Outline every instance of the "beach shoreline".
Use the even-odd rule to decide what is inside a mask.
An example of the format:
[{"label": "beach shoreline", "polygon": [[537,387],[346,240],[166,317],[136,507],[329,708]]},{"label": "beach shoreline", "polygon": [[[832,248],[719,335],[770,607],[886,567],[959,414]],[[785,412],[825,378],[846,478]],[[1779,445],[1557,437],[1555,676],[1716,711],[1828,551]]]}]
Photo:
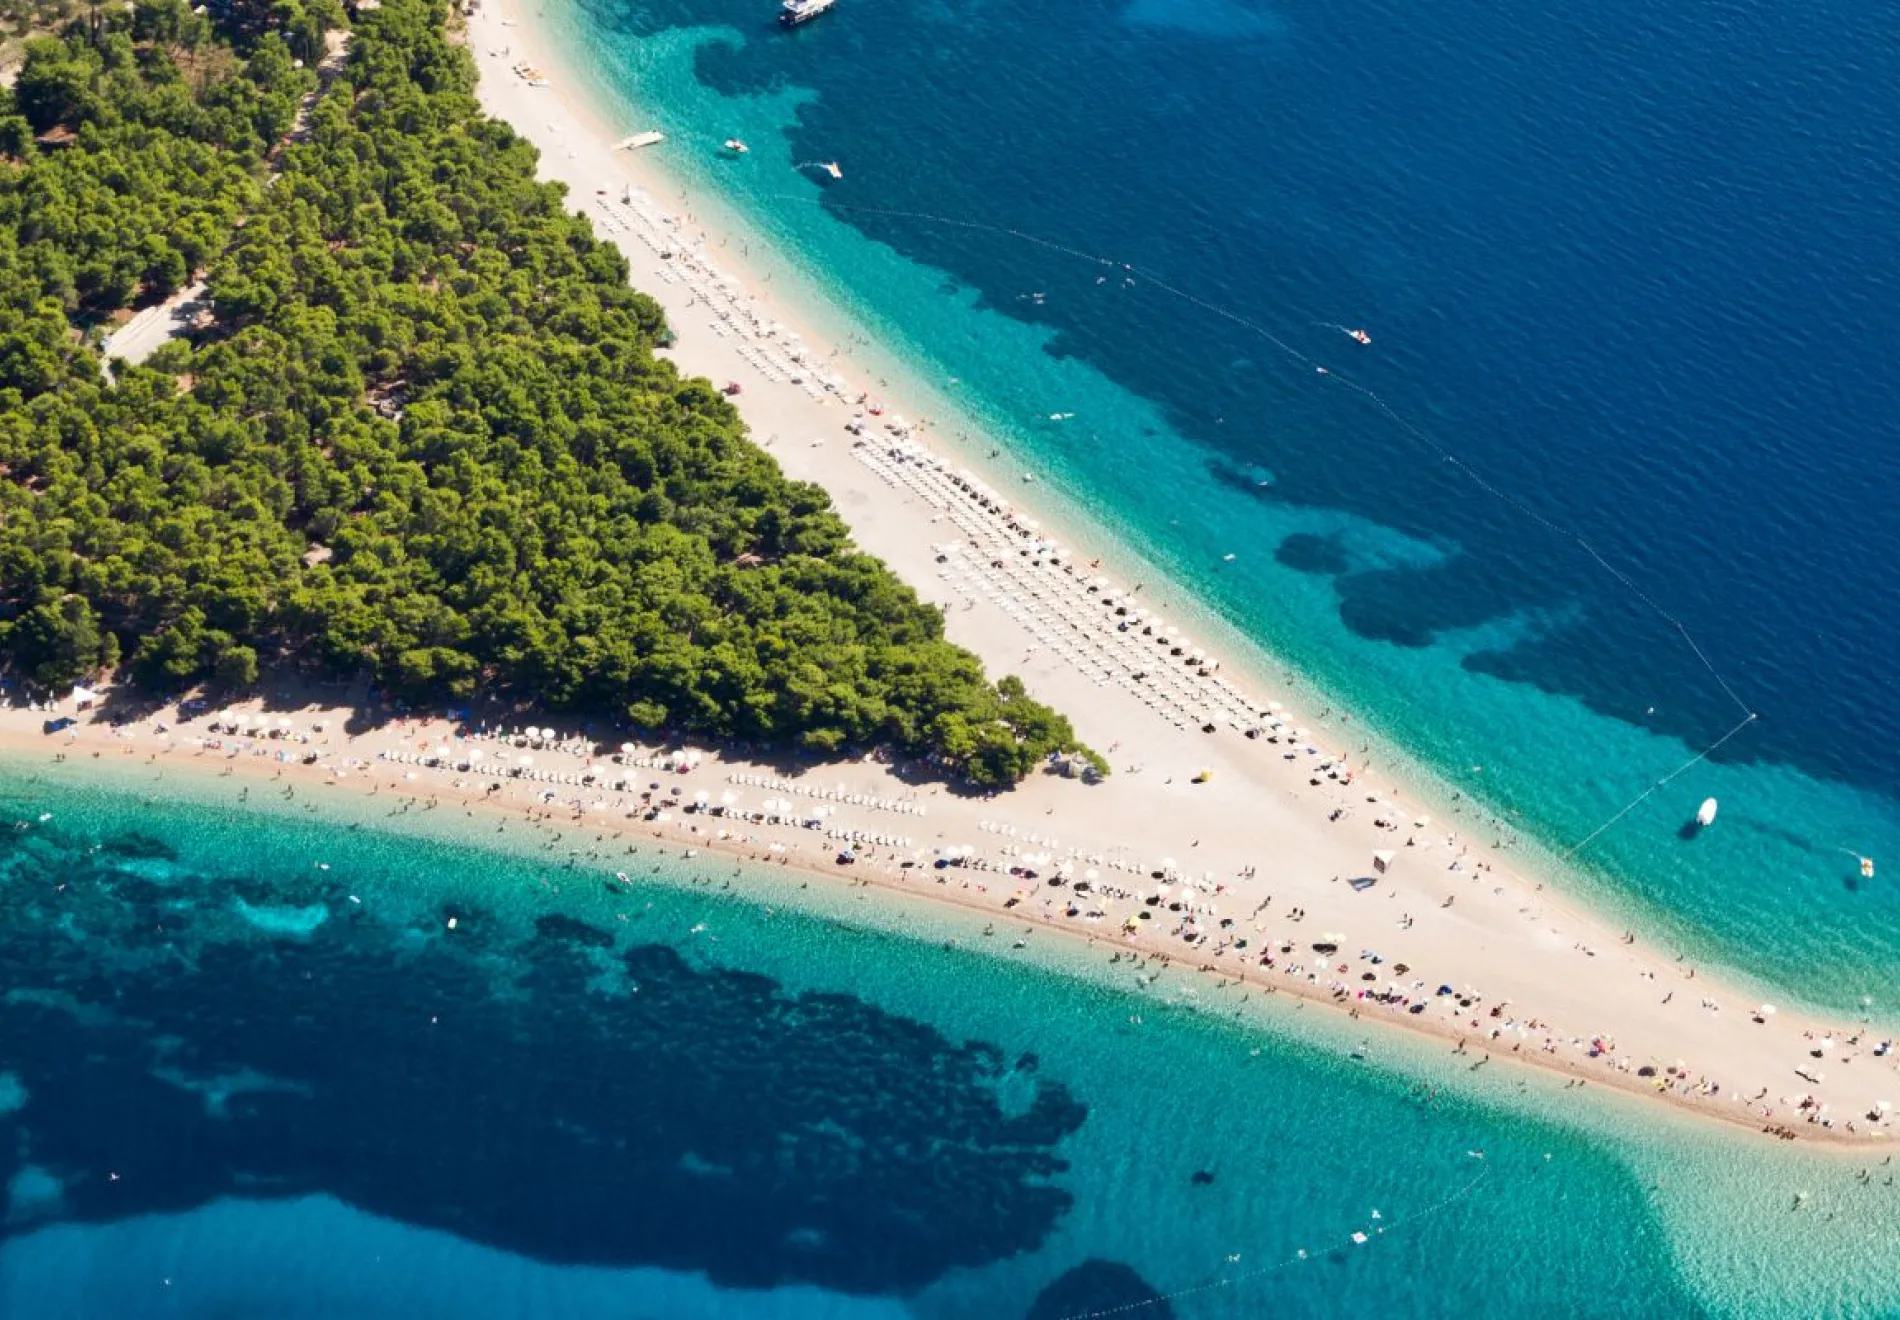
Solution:
[{"label": "beach shoreline", "polygon": [[[855,873],[942,862],[1037,873],[1007,908],[1001,891],[981,900],[1062,927],[1044,879],[1060,877],[1066,906],[1080,876],[1123,871],[1123,909],[1094,919],[1128,923],[1141,947],[1220,974],[1270,966],[1279,989],[1298,959],[1305,984],[1357,1014],[1368,993],[1405,1027],[1438,1027],[1521,1055],[1527,1045],[1637,1093],[1703,1090],[1704,1105],[1732,1121],[1829,1137],[1886,1135],[1887,1048],[1847,1084],[1840,1066],[1874,1030],[1834,1014],[1792,1012],[1749,1026],[1755,994],[1717,976],[1700,980],[1685,954],[1654,948],[1523,868],[1502,823],[1473,801],[1432,802],[1412,783],[1352,762],[1371,748],[1360,728],[1313,724],[1265,695],[1287,690],[1263,674],[1250,692],[1169,621],[1185,617],[1128,584],[1129,554],[1062,547],[1015,500],[896,420],[799,341],[800,307],[768,300],[729,244],[666,204],[679,190],[599,118],[596,107],[563,91],[564,72],[510,0],[471,15],[465,31],[484,108],[538,148],[542,177],[563,183],[575,209],[627,258],[633,285],[661,304],[679,340],[667,353],[685,375],[742,384],[732,402],[788,475],[823,486],[858,543],[944,612],[948,636],[1074,719],[1079,736],[1111,757],[1116,774],[1103,785],[1039,774],[998,804],[929,791],[942,814],[935,832],[863,831],[895,841]],[[887,771],[858,765],[820,770],[878,776],[864,795],[896,801],[921,790]],[[587,790],[549,794],[577,819],[627,813]],[[1797,1034],[1824,1044],[1829,1080],[1805,1062]],[[150,717],[118,732],[162,741]],[[332,760],[316,772],[333,783],[352,772]],[[731,771],[781,783],[771,765]],[[6,736],[35,742],[30,715]],[[427,731],[446,747],[453,727],[440,721]]]},{"label": "beach shoreline", "polygon": [[[1265,937],[1270,966],[1231,946],[1214,953],[1182,945],[1170,906],[1109,897],[1155,888],[1105,857],[1092,893],[1050,884],[1047,866],[1031,880],[1008,873],[1023,855],[999,830],[986,839],[982,824],[996,818],[1034,822],[991,799],[961,797],[872,761],[828,763],[797,772],[720,750],[638,745],[625,765],[591,753],[592,740],[576,733],[534,741],[533,767],[522,767],[509,749],[518,739],[474,736],[466,723],[335,703],[308,691],[286,691],[185,725],[170,723],[164,711],[121,720],[81,713],[78,724],[51,736],[39,731],[45,711],[0,709],[0,758],[45,773],[82,775],[88,762],[192,776],[195,789],[215,795],[221,777],[247,805],[254,791],[270,784],[293,806],[298,789],[401,800],[384,829],[403,830],[396,816],[462,807],[472,844],[514,828],[510,849],[525,835],[576,872],[633,887],[654,854],[707,867],[777,866],[822,884],[858,888],[884,906],[923,902],[988,920],[985,935],[1025,948],[1030,939],[1053,937],[1129,964],[1129,971],[1210,989],[1242,987],[1328,1008],[1360,1027],[1402,1032],[1408,1045],[1451,1045],[1477,1068],[1494,1061],[1617,1093],[1640,1118],[1643,1098],[1666,1100],[1671,1112],[1721,1122],[1727,1130],[1782,1128],[1809,1148],[1862,1152],[1888,1132],[1879,1123],[1848,1130],[1803,1121],[1786,1096],[1762,1110],[1727,1089],[1710,1095],[1688,1079],[1663,1089],[1611,1051],[1568,1048],[1546,1021],[1532,1029],[1510,1006],[1485,996],[1469,1006],[1414,990],[1430,1008],[1418,1014],[1362,997],[1352,978],[1367,961],[1342,948],[1317,960],[1305,948],[1323,921],[1248,920]],[[1702,1043],[1696,1075],[1733,1075],[1768,1060],[1730,1040]],[[1804,1021],[1790,1013],[1751,1031],[1795,1054]],[[1009,796],[1018,807],[1048,799],[1074,782],[1048,779]],[[945,861],[943,838],[953,834],[981,838],[978,854]],[[1211,909],[1237,894],[1225,886],[1197,894],[1189,906]],[[1435,939],[1418,947],[1424,961],[1461,955]],[[1884,1070],[1871,1059],[1855,1080],[1880,1083]],[[833,813],[813,823],[807,803]],[[1830,1076],[1855,1047],[1830,1060]]]},{"label": "beach shoreline", "polygon": [[[1116,956],[1299,996],[1481,1056],[1526,1062],[1740,1124],[1838,1146],[1889,1136],[1885,1095],[1900,1088],[1899,1059],[1872,1027],[1823,1012],[1755,1010],[1752,990],[1648,936],[1625,930],[1523,862],[1510,833],[1480,802],[1430,799],[1392,765],[1355,724],[1306,718],[1273,698],[1290,690],[1244,662],[1226,674],[1219,656],[1261,656],[1221,631],[1209,650],[1181,630],[1183,589],[1118,549],[1051,523],[895,415],[896,393],[883,408],[799,337],[799,308],[760,298],[753,270],[666,201],[678,191],[541,67],[559,67],[531,44],[510,0],[468,20],[483,107],[540,149],[541,177],[563,183],[575,208],[626,257],[634,286],[659,302],[679,340],[667,353],[684,375],[735,383],[733,405],[789,476],[823,486],[857,542],[943,611],[947,636],[1074,719],[1078,735],[1111,759],[1115,774],[1099,784],[1048,767],[1008,794],[978,797],[951,789],[931,770],[868,759],[818,765],[750,759],[734,750],[637,747],[612,728],[491,705],[457,719],[392,712],[357,694],[266,681],[265,692],[204,720],[106,698],[102,709],[0,709],[0,749],[39,759],[137,758],[264,779],[454,803],[504,832],[514,812],[556,841],[576,823],[616,847],[664,846],[804,870],[889,892],[925,896],[1114,948]],[[48,737],[42,725],[70,712],[79,722]]]}]

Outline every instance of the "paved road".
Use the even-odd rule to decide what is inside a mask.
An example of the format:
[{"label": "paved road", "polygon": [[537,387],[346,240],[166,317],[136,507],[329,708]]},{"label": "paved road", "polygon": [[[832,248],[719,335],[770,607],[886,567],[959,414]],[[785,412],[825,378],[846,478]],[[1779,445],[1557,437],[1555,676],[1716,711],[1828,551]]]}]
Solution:
[{"label": "paved road", "polygon": [[143,310],[105,339],[102,352],[108,361],[116,357],[135,364],[146,360],[162,345],[186,329],[207,286],[200,280],[180,290],[165,302]]}]

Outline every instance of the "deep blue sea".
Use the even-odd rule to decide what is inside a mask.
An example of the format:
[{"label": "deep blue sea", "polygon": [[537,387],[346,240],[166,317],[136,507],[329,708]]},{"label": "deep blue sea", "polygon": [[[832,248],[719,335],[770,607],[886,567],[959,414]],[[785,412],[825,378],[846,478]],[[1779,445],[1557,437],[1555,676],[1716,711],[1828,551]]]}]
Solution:
[{"label": "deep blue sea", "polygon": [[[654,158],[771,236],[780,259],[990,431],[1003,483],[1020,470],[1187,581],[1205,603],[1450,781],[1508,811],[1548,848],[1568,849],[1725,734],[1732,737],[1593,840],[1577,859],[1630,918],[1820,1004],[1899,1017],[1900,889],[1882,873],[1863,883],[1858,856],[1900,869],[1900,720],[1891,673],[1900,638],[1900,416],[1890,396],[1900,311],[1900,47],[1878,6],[1681,3],[1585,6],[1218,0],[942,4],[851,0],[794,33],[777,31],[767,0],[549,0],[541,14],[614,118],[672,135]],[[1722,801],[1719,828],[1690,840],[1681,829],[1708,795]],[[836,160],[844,177],[821,188],[809,163]],[[734,134],[753,148],[737,160],[718,150]]]},{"label": "deep blue sea", "polygon": [[1241,1000],[1168,972],[1152,983],[1069,940],[1005,949],[963,913],[889,912],[845,887],[613,847],[582,835],[510,821],[487,850],[467,844],[468,821],[365,799],[317,803],[207,775],[10,761],[0,773],[0,1313],[14,1320],[509,1318],[781,1317],[785,1320],[1056,1320],[1368,1315],[1750,1317],[1900,1314],[1900,1192],[1856,1182],[1857,1166],[1565,1089],[1558,1079],[1503,1074],[1274,1000]]}]

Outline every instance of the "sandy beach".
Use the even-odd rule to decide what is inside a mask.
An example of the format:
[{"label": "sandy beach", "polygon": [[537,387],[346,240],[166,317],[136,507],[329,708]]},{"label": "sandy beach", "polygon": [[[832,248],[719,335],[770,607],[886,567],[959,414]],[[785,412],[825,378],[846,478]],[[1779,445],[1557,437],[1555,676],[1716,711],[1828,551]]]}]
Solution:
[{"label": "sandy beach", "polygon": [[[605,878],[633,869],[634,846],[748,859],[993,913],[997,940],[1066,936],[1095,942],[1105,959],[1166,957],[1175,968],[1306,997],[1380,1027],[1432,1033],[1479,1065],[1537,1066],[1804,1141],[1859,1146],[1888,1137],[1900,1057],[1871,1029],[1794,1010],[1760,1011],[1760,994],[1588,911],[1516,859],[1507,832],[1470,801],[1435,803],[1366,762],[1368,742],[1339,713],[1303,711],[1232,664],[1163,602],[1181,593],[1036,511],[1034,489],[972,471],[939,447],[898,392],[851,376],[851,359],[803,327],[797,309],[766,301],[733,240],[686,218],[697,212],[639,151],[615,149],[638,125],[606,125],[576,98],[525,7],[490,1],[467,24],[485,107],[541,148],[543,176],[566,183],[572,205],[628,257],[634,285],[665,306],[681,371],[742,387],[733,402],[790,475],[824,486],[859,541],[944,611],[949,636],[1065,713],[1115,768],[1102,784],[1049,772],[1000,797],[962,796],[909,768],[869,760],[804,768],[750,761],[727,748],[629,745],[609,729],[478,706],[464,718],[399,716],[366,706],[363,693],[281,691],[182,722],[175,707],[135,717],[72,708],[0,710],[0,747],[41,762],[133,757],[270,791],[390,793],[468,813],[472,838],[523,827],[584,844]],[[50,715],[77,715],[78,725],[50,736],[41,729]],[[696,150],[720,149],[712,127]]]},{"label": "sandy beach", "polygon": [[59,773],[104,760],[226,782],[234,801],[333,792],[383,796],[421,811],[463,811],[475,844],[505,831],[632,885],[654,856],[796,867],[839,884],[873,886],[898,900],[948,903],[993,916],[987,933],[1000,942],[1055,936],[1084,940],[1140,977],[1161,970],[1294,995],[1351,1015],[1367,1029],[1427,1031],[1473,1060],[1562,1072],[1577,1084],[1607,1085],[1739,1125],[1859,1149],[1892,1133],[1885,1110],[1896,1059],[1875,1036],[1788,1010],[1769,1014],[1716,975],[1616,933],[1504,871],[1450,871],[1443,848],[1418,850],[1362,890],[1323,871],[1353,830],[1321,829],[1290,808],[1277,836],[1243,816],[1223,823],[1187,795],[1153,811],[1139,777],[1095,786],[1047,775],[1001,797],[961,796],[911,769],[870,760],[788,768],[705,747],[617,743],[556,719],[557,728],[467,712],[459,719],[394,713],[352,694],[280,688],[268,696],[181,721],[176,706],[135,717],[93,709],[49,736],[49,710],[0,709],[0,751]]},{"label": "sandy beach", "polygon": [[[1733,1120],[1818,1135],[1884,1136],[1895,1059],[1871,1032],[1786,1011],[1763,1015],[1753,995],[1594,916],[1509,860],[1509,831],[1469,802],[1434,805],[1363,766],[1366,744],[1331,710],[1316,717],[1223,672],[1160,606],[1167,583],[1131,581],[1110,552],[1072,543],[1032,506],[1034,486],[1003,490],[934,446],[927,429],[904,423],[905,401],[877,382],[850,379],[849,358],[802,330],[798,309],[772,302],[739,257],[746,236],[707,231],[649,152],[720,149],[719,139],[616,151],[633,126],[603,124],[579,96],[525,7],[502,0],[468,20],[485,105],[541,148],[544,176],[566,183],[574,203],[630,260],[634,284],[666,306],[682,370],[742,386],[734,402],[790,474],[825,486],[860,542],[945,610],[949,635],[1072,716],[1083,739],[1109,755],[1117,773],[1104,785],[1045,777],[998,801],[971,804],[936,794],[930,828],[906,823],[908,844],[870,864],[886,871],[931,849],[973,847],[988,865],[987,902],[1029,894],[1012,912],[1148,947],[1231,976],[1245,970],[1368,1016],[1441,1031],[1473,1048],[1558,1064],[1629,1088],[1688,1100]],[[1044,883],[1056,865],[1145,897],[1110,903],[1096,922],[1065,916],[1073,891]],[[899,786],[856,766],[849,777],[871,794],[898,796]],[[1178,900],[1184,880],[1194,886],[1189,904],[1146,905],[1164,883]],[[1011,863],[1040,872],[1028,885],[1009,878]],[[1148,915],[1123,934],[1130,908]],[[1367,991],[1409,1002],[1368,1003]]]}]

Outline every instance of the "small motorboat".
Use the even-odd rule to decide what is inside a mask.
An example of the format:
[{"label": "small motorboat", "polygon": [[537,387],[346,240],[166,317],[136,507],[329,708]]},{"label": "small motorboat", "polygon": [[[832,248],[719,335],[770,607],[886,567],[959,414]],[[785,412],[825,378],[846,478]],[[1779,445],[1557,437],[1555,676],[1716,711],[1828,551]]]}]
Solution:
[{"label": "small motorboat", "polygon": [[1706,828],[1713,824],[1717,816],[1718,806],[1717,799],[1712,797],[1705,800],[1698,809],[1695,818],[1696,823],[1699,828]]},{"label": "small motorboat", "polygon": [[833,179],[841,180],[843,176],[840,167],[836,161],[824,163],[822,167]]},{"label": "small motorboat", "polygon": [[734,154],[746,154],[749,149],[743,141],[735,138],[729,138],[722,144],[725,150]]},{"label": "small motorboat", "polygon": [[1372,342],[1369,333],[1363,329],[1353,329],[1348,331],[1349,336],[1357,342],[1363,345],[1368,345]]}]

